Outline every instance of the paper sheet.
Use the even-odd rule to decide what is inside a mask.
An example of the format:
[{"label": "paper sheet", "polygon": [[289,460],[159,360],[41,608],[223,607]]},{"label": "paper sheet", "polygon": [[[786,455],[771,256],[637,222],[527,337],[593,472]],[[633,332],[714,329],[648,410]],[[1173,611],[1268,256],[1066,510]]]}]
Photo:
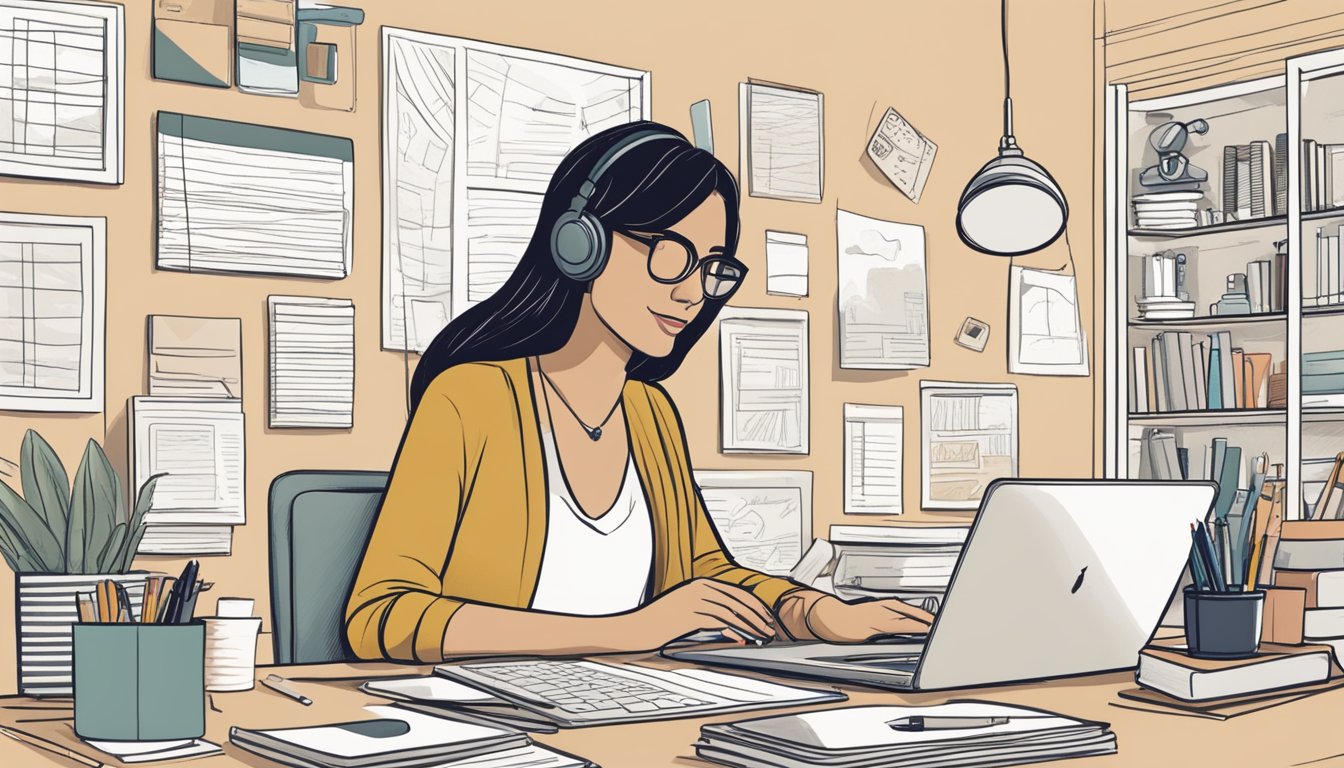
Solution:
[{"label": "paper sheet", "polygon": [[1081,327],[1075,276],[1013,266],[1010,271],[1009,312],[1009,371],[1015,373],[1063,376],[1089,376],[1086,336]]},{"label": "paper sheet", "polygon": [[384,143],[382,347],[423,350],[448,321],[493,293],[509,276],[533,234],[541,198],[556,166],[575,145],[601,130],[648,115],[648,75],[644,72],[541,52],[401,29],[383,28]]},{"label": "paper sheet", "polygon": [[0,409],[21,411],[96,412],[104,410],[104,314],[106,259],[106,219],[98,218],[0,213],[0,310],[6,329],[0,342]]},{"label": "paper sheet", "polygon": [[244,423],[241,401],[235,399],[138,396],[131,399],[130,414],[133,437],[133,473],[137,490],[154,474],[168,473],[157,481],[152,507],[145,517],[148,524],[241,524],[245,522],[244,473],[245,462]]},{"label": "paper sheet", "polygon": [[720,311],[720,367],[722,402],[721,444],[723,452],[808,453],[809,409],[808,327],[807,312],[798,310],[745,309],[729,306]]},{"label": "paper sheet", "polygon": [[242,398],[241,366],[242,346],[241,319],[151,315],[149,319],[149,394],[168,396]]},{"label": "paper sheet", "polygon": [[844,403],[844,513],[850,514],[858,513],[900,515],[902,511],[904,449],[903,407]]},{"label": "paper sheet", "polygon": [[923,381],[921,385],[922,463],[922,507],[929,509],[976,509],[988,484],[999,477],[1016,477],[1018,473],[1018,402],[1016,386],[1011,384],[981,384]]},{"label": "paper sheet", "polygon": [[4,129],[0,133],[0,174],[110,184],[123,183],[124,12],[121,5],[53,0],[3,0],[0,4],[0,108]]},{"label": "paper sheet", "polygon": [[739,175],[745,179],[748,193],[753,196],[815,203],[822,202],[824,166],[823,95],[815,91],[755,83],[741,83],[739,92],[741,133],[739,146],[741,153]]},{"label": "paper sheet", "polygon": [[806,234],[766,230],[767,293],[774,295],[782,295],[804,297],[808,295],[809,268],[808,263],[809,254]]},{"label": "paper sheet", "polygon": [[915,203],[919,202],[938,148],[935,144],[920,133],[893,108],[888,108],[868,144],[867,154],[870,159],[897,188]]},{"label": "paper sheet", "polygon": [[709,516],[733,559],[744,567],[776,575],[787,575],[801,558],[804,546],[812,541],[811,473],[800,471],[722,471],[696,470],[694,477]]},{"label": "paper sheet", "polygon": [[353,143],[350,139],[251,124],[163,112],[157,116],[158,222],[157,267],[170,270],[234,272],[339,279],[349,275],[353,251],[354,185]]},{"label": "paper sheet", "polygon": [[840,329],[840,364],[842,368],[901,370],[930,365],[928,290],[925,261],[925,240],[923,227],[886,221],[837,210],[838,306]]},{"label": "paper sheet", "polygon": [[270,343],[269,348],[269,427],[304,427],[349,428],[353,426],[354,392],[354,304],[348,299],[291,296],[270,296],[268,302]]}]

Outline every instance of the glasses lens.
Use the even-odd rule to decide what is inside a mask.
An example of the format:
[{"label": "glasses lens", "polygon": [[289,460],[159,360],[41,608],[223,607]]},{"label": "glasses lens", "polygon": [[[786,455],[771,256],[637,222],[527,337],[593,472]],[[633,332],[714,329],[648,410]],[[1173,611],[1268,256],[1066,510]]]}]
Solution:
[{"label": "glasses lens", "polygon": [[732,293],[742,281],[744,273],[741,267],[728,261],[714,260],[705,262],[703,277],[703,288],[705,295],[714,298],[722,298]]},{"label": "glasses lens", "polygon": [[689,273],[694,262],[694,258],[684,245],[674,240],[665,238],[657,241],[651,249],[649,257],[649,273],[658,280],[675,282],[685,278]]}]

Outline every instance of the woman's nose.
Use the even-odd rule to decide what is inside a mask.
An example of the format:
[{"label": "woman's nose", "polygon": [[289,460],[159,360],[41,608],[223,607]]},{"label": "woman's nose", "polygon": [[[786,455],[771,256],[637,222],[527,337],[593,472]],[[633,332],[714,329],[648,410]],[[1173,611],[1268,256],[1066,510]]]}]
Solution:
[{"label": "woman's nose", "polygon": [[703,288],[701,284],[701,274],[699,269],[674,287],[671,294],[672,299],[678,303],[695,306],[702,302],[704,298]]}]

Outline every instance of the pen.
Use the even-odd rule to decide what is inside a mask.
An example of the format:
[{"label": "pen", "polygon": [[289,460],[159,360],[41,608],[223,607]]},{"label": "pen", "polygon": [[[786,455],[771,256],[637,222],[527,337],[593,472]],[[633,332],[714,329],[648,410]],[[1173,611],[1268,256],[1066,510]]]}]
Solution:
[{"label": "pen", "polygon": [[284,678],[274,674],[271,674],[259,681],[264,685],[279,693],[295,700],[306,706],[312,705],[312,700],[288,687]]},{"label": "pen", "polygon": [[938,717],[912,716],[895,719],[887,722],[888,726],[895,730],[907,732],[919,732],[931,730],[947,730],[984,728],[1007,724],[1011,719],[1007,717]]}]

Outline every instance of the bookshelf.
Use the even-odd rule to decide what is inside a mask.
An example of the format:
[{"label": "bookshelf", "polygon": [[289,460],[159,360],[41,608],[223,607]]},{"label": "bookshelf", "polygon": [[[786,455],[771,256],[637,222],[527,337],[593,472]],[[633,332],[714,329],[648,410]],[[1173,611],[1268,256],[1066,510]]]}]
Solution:
[{"label": "bookshelf", "polygon": [[[1298,517],[1311,508],[1344,441],[1344,203],[1344,69],[1344,48],[1284,60],[1282,74],[1154,98],[1130,100],[1125,84],[1110,84],[1105,98],[1107,302],[1106,472],[1115,477],[1138,477],[1149,435],[1174,436],[1194,477],[1207,476],[1198,461],[1215,437],[1241,447],[1245,462],[1264,452],[1272,464],[1282,464],[1288,480],[1287,516]],[[1234,408],[1209,408],[1210,363],[1228,341],[1243,355],[1269,356],[1273,379],[1254,392],[1238,391]],[[1207,172],[1207,179],[1180,186],[1150,184],[1163,178],[1143,170],[1158,164],[1158,152],[1148,139],[1159,125],[1206,120],[1207,132],[1192,131],[1182,152],[1190,165]],[[1148,381],[1169,359],[1181,372],[1178,387],[1203,394],[1157,404],[1156,386],[1173,386],[1172,380]],[[1265,269],[1269,270],[1269,305],[1263,302]],[[1185,344],[1193,345],[1188,357],[1180,359]],[[1229,274],[1247,277],[1228,285]]]}]

